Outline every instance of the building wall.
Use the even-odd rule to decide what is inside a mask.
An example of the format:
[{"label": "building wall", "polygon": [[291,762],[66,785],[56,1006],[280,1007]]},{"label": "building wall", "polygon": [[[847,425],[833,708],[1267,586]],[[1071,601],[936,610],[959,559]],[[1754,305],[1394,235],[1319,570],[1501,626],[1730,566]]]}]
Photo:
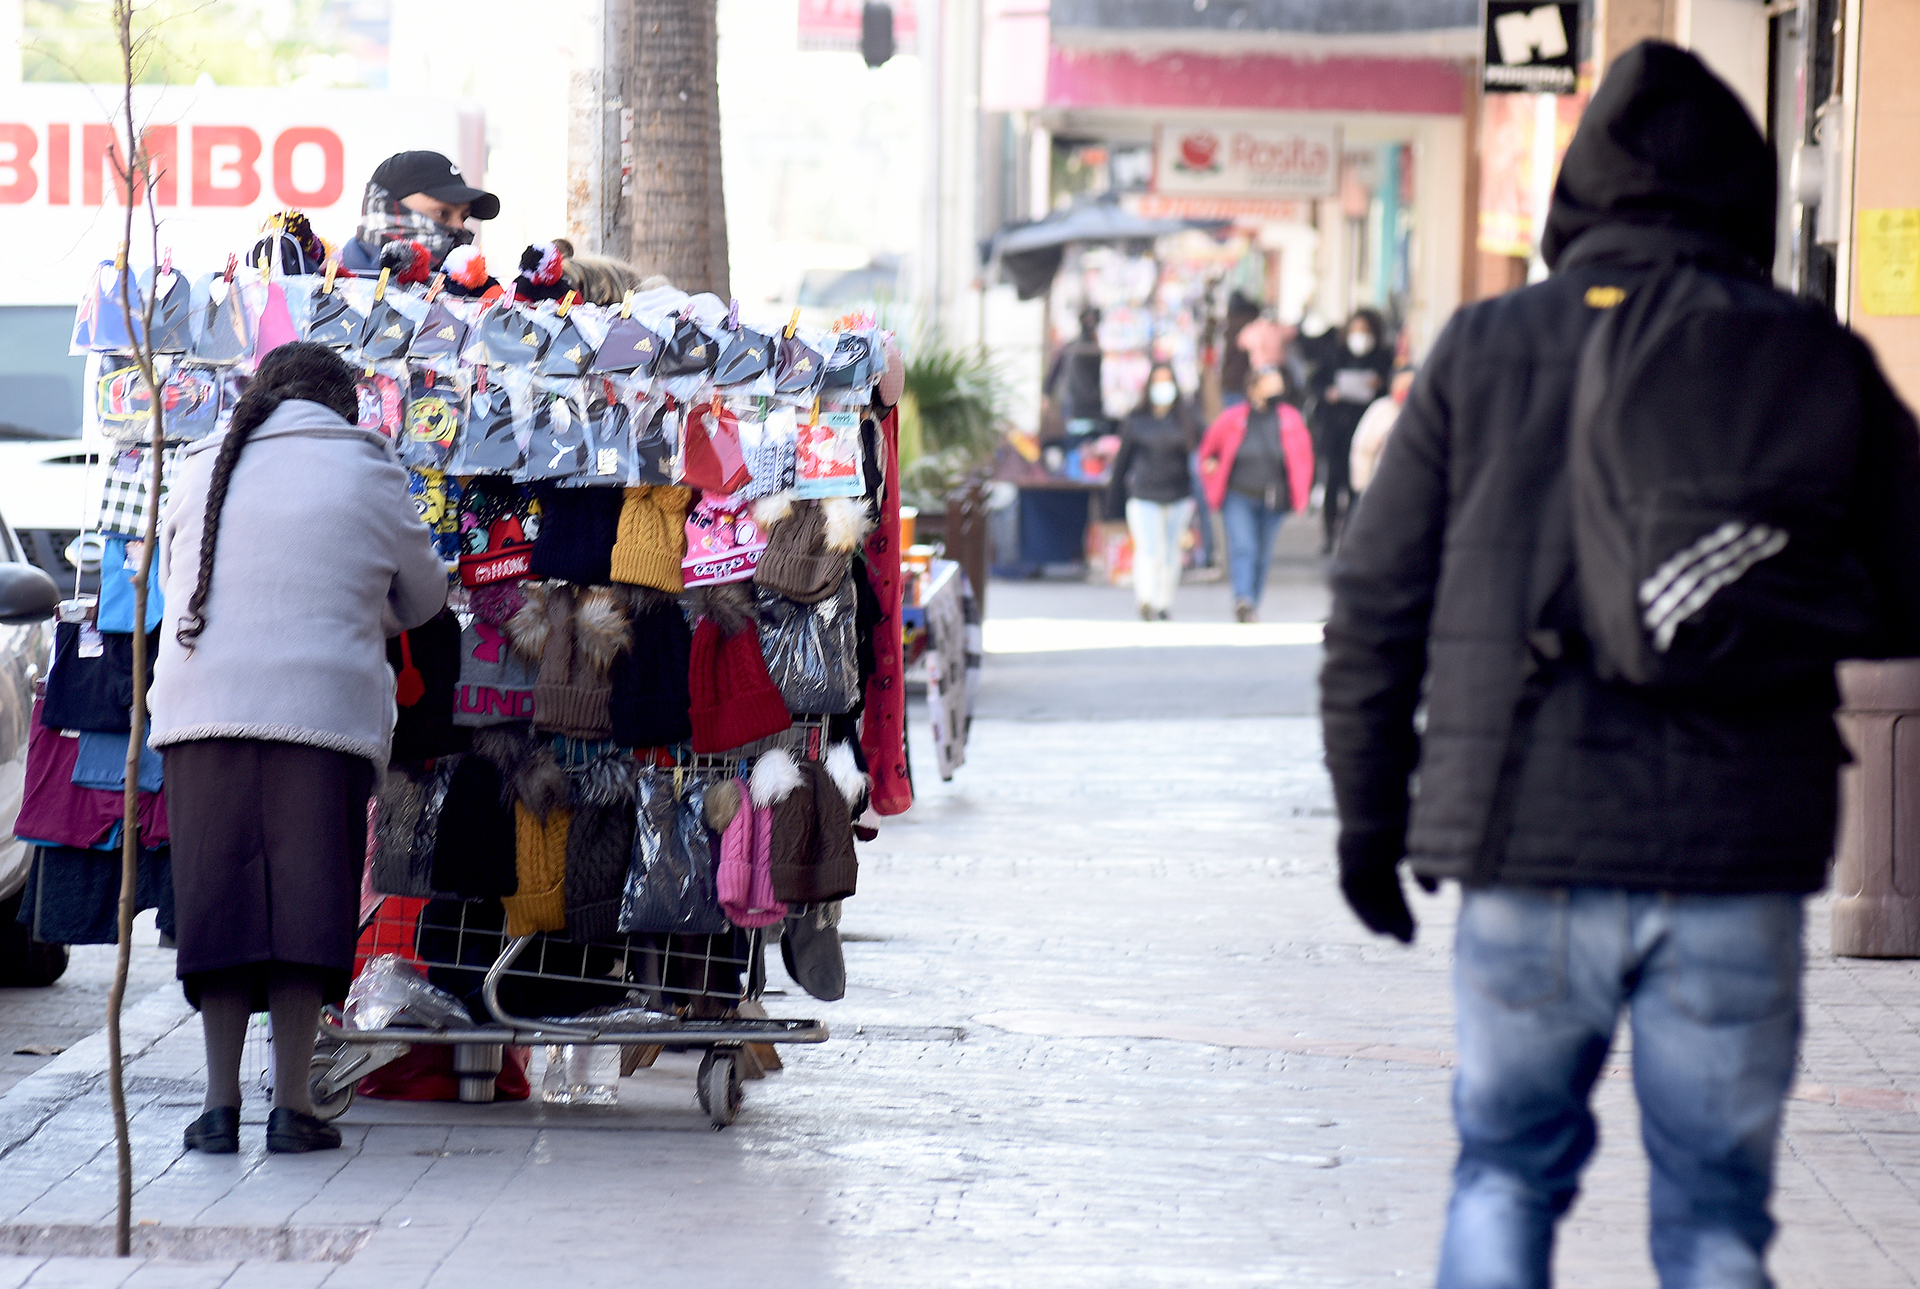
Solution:
[{"label": "building wall", "polygon": [[1854,145],[1850,209],[1841,259],[1847,322],[1873,346],[1892,383],[1910,406],[1920,407],[1920,316],[1880,316],[1864,312],[1856,241],[1862,212],[1889,209],[1920,210],[1920,167],[1913,160],[1914,142],[1920,138],[1920,77],[1914,74],[1915,59],[1920,56],[1920,0],[1855,0],[1848,8],[1848,99],[1854,106],[1851,134]]}]

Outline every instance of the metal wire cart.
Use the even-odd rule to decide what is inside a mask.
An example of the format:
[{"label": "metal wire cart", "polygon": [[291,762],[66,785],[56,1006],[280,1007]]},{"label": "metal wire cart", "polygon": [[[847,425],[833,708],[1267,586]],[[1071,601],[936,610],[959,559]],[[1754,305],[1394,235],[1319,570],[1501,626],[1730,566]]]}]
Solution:
[{"label": "metal wire cart", "polygon": [[[702,793],[731,778],[744,783],[753,759],[680,755],[631,766],[640,781],[634,865],[626,880],[630,913],[638,882],[668,883],[686,916],[673,927],[578,938],[566,931],[511,934],[501,900],[374,892],[363,904],[362,960],[413,976],[383,956],[396,955],[434,988],[419,992],[465,1005],[465,1015],[391,1005],[360,1011],[329,1008],[323,1019],[309,1083],[316,1114],[328,1120],[346,1112],[359,1081],[422,1045],[452,1046],[463,1101],[491,1101],[506,1045],[619,1046],[624,1074],[663,1050],[701,1049],[696,1096],[716,1130],[733,1122],[741,1106],[743,1078],[759,1044],[824,1043],[829,1030],[818,1020],[767,1018],[759,1003],[766,987],[764,960],[769,928],[743,929],[728,922],[714,899],[710,846],[717,852],[718,840],[704,824],[685,822],[689,809],[698,817]],[[801,720],[783,741],[790,756],[819,761],[825,722]],[[640,854],[676,818],[691,861],[676,865],[665,846],[649,867]],[[568,771],[583,774],[588,756],[576,756]]]}]

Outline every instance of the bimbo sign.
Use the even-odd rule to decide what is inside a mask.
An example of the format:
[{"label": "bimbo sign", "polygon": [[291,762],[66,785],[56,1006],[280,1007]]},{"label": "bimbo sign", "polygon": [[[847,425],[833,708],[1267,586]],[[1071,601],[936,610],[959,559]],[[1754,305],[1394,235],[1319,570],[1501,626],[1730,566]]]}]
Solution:
[{"label": "bimbo sign", "polygon": [[1341,150],[1338,126],[1311,124],[1250,128],[1165,123],[1156,130],[1154,191],[1172,195],[1263,197],[1313,197],[1333,195],[1337,188]]},{"label": "bimbo sign", "polygon": [[[365,179],[384,157],[405,148],[429,148],[462,160],[463,122],[459,109],[439,101],[368,91],[322,91],[157,87],[136,92],[135,116],[153,163],[152,191],[134,194],[142,208],[150,202],[160,222],[161,252],[195,273],[224,265],[227,254],[246,252],[269,214],[288,207],[306,211],[320,235],[336,243],[354,231]],[[39,254],[23,257],[5,291],[6,302],[65,303],[77,296],[92,265],[112,255],[124,233],[124,125],[114,124],[118,93],[113,87],[29,84],[0,93],[0,213],[19,246],[34,246]],[[136,216],[133,255],[138,263],[149,256],[145,215]]]}]

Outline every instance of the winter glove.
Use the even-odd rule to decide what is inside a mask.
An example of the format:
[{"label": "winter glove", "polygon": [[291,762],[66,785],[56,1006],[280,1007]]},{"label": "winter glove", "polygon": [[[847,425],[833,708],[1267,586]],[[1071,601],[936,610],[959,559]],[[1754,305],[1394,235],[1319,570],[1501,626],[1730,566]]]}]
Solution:
[{"label": "winter glove", "polygon": [[[1385,835],[1344,833],[1339,840],[1340,884],[1344,897],[1360,921],[1375,933],[1391,935],[1403,943],[1412,943],[1416,925],[1404,895],[1396,868],[1404,849],[1401,831],[1395,830]],[[1438,885],[1427,878],[1419,878],[1421,886],[1430,892]]]}]

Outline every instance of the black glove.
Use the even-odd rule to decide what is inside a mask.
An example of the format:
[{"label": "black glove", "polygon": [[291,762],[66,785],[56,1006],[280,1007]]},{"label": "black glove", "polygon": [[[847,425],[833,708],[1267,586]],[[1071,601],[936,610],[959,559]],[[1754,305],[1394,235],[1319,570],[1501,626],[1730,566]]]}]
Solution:
[{"label": "black glove", "polygon": [[1395,868],[1367,868],[1341,874],[1341,889],[1348,903],[1363,924],[1376,933],[1391,935],[1403,943],[1410,943],[1414,938],[1415,924]]}]

